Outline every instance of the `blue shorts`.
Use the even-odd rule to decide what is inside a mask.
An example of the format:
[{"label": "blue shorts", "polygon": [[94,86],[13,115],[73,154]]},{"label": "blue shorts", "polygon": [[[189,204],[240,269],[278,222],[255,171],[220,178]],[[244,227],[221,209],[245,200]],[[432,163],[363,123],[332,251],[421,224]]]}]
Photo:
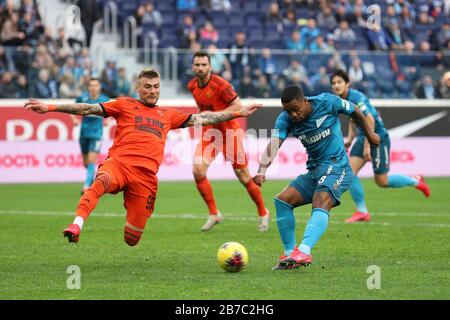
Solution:
[{"label": "blue shorts", "polygon": [[100,153],[102,139],[90,138],[84,138],[80,137],[79,142],[81,148],[81,152],[82,154],[86,154],[90,152]]},{"label": "blue shorts", "polygon": [[334,206],[338,206],[340,203],[340,199],[343,193],[348,190],[352,182],[353,177],[353,173],[347,159],[345,161],[341,161],[341,163],[320,165],[304,174],[300,175],[289,184],[291,186],[295,188],[303,197],[305,204],[311,203],[314,193],[324,191],[329,193],[334,202]]},{"label": "blue shorts", "polygon": [[[377,174],[383,174],[389,172],[390,162],[390,140],[389,136],[380,137],[382,142],[377,146],[371,146],[371,156],[372,160],[373,172]],[[357,157],[364,158],[364,146],[365,136],[359,135],[357,139],[352,148],[350,154],[351,157]]]}]

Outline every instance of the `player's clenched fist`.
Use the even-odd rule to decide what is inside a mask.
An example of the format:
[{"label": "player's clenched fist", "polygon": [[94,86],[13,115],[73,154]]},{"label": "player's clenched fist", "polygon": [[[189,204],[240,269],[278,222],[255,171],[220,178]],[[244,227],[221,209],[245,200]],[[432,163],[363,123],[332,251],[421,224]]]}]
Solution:
[{"label": "player's clenched fist", "polygon": [[261,187],[263,183],[264,183],[266,179],[265,180],[265,175],[258,174],[256,175],[255,175],[253,179],[254,183],[260,187]]},{"label": "player's clenched fist", "polygon": [[46,104],[34,99],[28,99],[30,100],[26,101],[24,105],[25,109],[34,111],[38,113],[45,113],[49,111],[49,106]]}]

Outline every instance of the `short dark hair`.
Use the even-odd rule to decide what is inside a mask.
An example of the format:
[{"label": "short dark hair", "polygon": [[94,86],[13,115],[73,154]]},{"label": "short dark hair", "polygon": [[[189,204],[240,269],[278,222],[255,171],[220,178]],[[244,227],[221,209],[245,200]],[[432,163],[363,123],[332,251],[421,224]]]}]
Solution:
[{"label": "short dark hair", "polygon": [[201,51],[196,52],[193,56],[192,61],[193,62],[196,57],[207,57],[208,59],[209,64],[211,61],[210,55],[207,52]]},{"label": "short dark hair", "polygon": [[98,81],[101,85],[101,80],[97,77],[91,77],[89,80],[89,82],[94,81]]},{"label": "short dark hair", "polygon": [[330,78],[330,83],[332,83],[333,79],[337,76],[342,78],[346,83],[349,83],[350,81],[348,74],[342,69],[338,69],[334,71]]},{"label": "short dark hair", "polygon": [[296,99],[301,101],[304,97],[304,93],[301,87],[293,85],[286,86],[282,93],[281,98],[282,103],[288,103]]}]

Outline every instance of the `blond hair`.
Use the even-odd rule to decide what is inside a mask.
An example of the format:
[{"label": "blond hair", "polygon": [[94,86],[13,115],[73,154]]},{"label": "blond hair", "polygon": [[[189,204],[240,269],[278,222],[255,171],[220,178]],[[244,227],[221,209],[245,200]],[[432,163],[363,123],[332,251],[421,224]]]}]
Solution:
[{"label": "blond hair", "polygon": [[160,78],[160,76],[159,72],[154,69],[148,68],[150,69],[144,69],[140,72],[138,76],[138,80],[140,80],[142,78],[147,78],[151,79],[156,78]]}]

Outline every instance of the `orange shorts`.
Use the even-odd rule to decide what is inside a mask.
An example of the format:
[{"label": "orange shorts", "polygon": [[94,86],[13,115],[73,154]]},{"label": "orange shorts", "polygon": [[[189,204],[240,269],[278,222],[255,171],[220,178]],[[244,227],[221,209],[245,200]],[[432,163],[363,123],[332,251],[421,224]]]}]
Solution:
[{"label": "orange shorts", "polygon": [[124,206],[127,211],[126,221],[130,224],[140,229],[144,229],[147,221],[153,212],[156,198],[158,180],[156,176],[153,172],[139,168],[133,168],[111,158],[108,158],[99,168],[97,174],[106,173],[111,179],[111,186],[107,192],[114,194],[123,191]]},{"label": "orange shorts", "polygon": [[242,169],[248,167],[248,158],[243,146],[243,139],[244,135],[242,130],[227,130],[227,133],[223,133],[220,135],[213,135],[203,134],[203,139],[197,144],[195,152],[195,161],[200,158],[204,161],[209,164],[214,160],[220,151],[223,153],[225,160],[232,163],[233,168],[238,169]]}]

